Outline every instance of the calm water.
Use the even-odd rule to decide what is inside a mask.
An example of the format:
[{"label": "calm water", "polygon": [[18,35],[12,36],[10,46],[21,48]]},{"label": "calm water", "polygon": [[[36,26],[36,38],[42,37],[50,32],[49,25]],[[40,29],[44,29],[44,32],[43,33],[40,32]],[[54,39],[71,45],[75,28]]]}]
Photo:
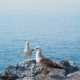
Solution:
[{"label": "calm water", "polygon": [[[29,12],[27,13],[21,12],[23,13],[0,13],[0,71],[5,69],[5,68],[11,64],[15,64],[21,61],[26,59],[26,58],[23,52],[24,47],[26,39],[27,40],[29,40],[31,48],[32,48],[38,45],[42,48],[43,52],[44,55],[52,59],[59,60],[70,60],[75,61],[75,62],[79,67],[80,65],[80,15],[74,14],[69,14],[62,13],[64,14],[45,13],[47,12],[38,13],[34,12],[34,13]],[[32,56],[35,57],[35,55]]]}]

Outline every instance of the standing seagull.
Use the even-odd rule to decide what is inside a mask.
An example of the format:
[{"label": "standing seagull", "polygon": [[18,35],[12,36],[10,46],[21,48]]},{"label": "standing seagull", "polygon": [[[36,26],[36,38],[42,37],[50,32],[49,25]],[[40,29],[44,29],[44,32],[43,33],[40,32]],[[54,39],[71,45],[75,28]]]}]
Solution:
[{"label": "standing seagull", "polygon": [[39,63],[39,66],[43,68],[45,70],[48,68],[55,68],[64,69],[63,66],[60,65],[56,63],[45,57],[41,54],[41,48],[40,47],[37,47],[33,49],[36,51],[36,61],[38,65]]},{"label": "standing seagull", "polygon": [[[27,56],[29,60],[27,61],[30,61],[31,65],[31,72],[32,74],[33,69],[32,71],[32,61],[31,63],[32,57],[32,51],[29,46],[29,42],[27,40],[26,42],[26,46],[25,44],[24,52]],[[31,76],[32,76],[33,75],[31,75]]]},{"label": "standing seagull", "polygon": [[31,61],[32,56],[32,52],[29,46],[29,42],[27,40],[26,43],[24,50],[24,52],[27,56],[29,60],[30,59]]}]

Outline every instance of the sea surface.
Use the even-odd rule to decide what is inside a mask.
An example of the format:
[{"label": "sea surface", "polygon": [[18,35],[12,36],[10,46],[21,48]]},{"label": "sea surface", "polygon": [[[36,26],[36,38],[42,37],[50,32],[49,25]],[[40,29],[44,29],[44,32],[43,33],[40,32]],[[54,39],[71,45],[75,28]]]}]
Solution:
[{"label": "sea surface", "polygon": [[[33,48],[36,46],[40,46],[42,49],[42,54],[47,57],[53,60],[67,60],[74,61],[79,67],[80,65],[80,14],[75,13],[71,13],[67,12],[68,13],[50,12],[30,12],[24,11],[26,12],[1,12],[0,15],[0,71],[4,70],[5,69],[10,65],[16,64],[23,60],[27,59],[23,51],[24,50],[25,42],[27,39],[30,43],[30,47]],[[33,53],[33,58],[35,58],[35,53]]]}]

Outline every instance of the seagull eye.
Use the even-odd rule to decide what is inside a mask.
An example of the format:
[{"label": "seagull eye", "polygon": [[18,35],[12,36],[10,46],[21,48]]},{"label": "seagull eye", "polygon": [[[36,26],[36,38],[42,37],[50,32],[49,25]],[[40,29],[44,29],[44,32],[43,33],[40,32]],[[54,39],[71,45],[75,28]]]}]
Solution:
[{"label": "seagull eye", "polygon": [[37,47],[36,49],[38,49]]}]

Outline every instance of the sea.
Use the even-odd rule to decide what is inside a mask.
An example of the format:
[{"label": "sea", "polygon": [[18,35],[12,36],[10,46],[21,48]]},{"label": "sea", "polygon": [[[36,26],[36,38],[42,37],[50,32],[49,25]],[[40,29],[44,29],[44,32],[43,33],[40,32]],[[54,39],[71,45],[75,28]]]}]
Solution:
[{"label": "sea", "polygon": [[[0,71],[1,71],[5,70],[8,66],[12,65],[17,64],[22,61],[27,59],[27,56],[24,54],[23,49],[24,51],[25,42],[28,40],[30,43],[30,47],[31,49],[37,46],[40,46],[42,50],[42,54],[47,57],[53,60],[57,60],[59,61],[63,60],[74,61],[76,65],[80,67],[80,12],[75,12],[77,11],[71,12],[64,12],[46,11],[3,11],[1,12],[0,10]],[[35,58],[35,52],[33,52],[33,58]]]}]

